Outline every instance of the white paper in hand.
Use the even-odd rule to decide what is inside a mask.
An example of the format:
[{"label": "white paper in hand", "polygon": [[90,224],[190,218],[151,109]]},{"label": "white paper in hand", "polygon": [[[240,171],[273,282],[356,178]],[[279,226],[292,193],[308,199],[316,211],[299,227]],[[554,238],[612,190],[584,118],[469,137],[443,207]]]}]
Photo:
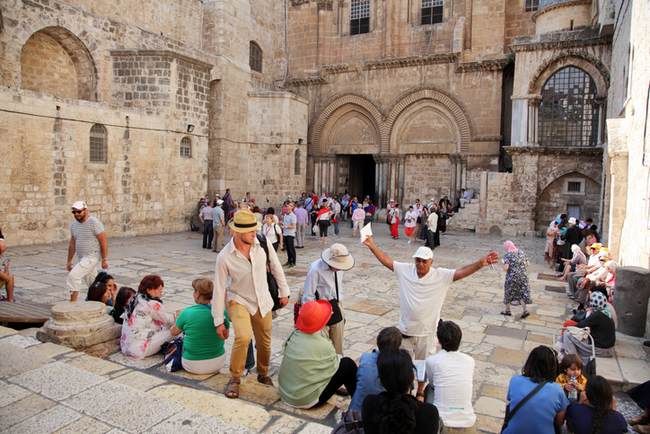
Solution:
[{"label": "white paper in hand", "polygon": [[369,223],[360,229],[360,242],[363,243],[367,238],[372,236],[371,223]]}]

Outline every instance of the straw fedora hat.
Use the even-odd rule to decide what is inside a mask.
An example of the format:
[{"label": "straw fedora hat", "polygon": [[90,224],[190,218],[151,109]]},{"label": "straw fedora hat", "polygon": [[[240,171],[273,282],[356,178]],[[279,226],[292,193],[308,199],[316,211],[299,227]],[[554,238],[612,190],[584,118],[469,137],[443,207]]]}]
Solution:
[{"label": "straw fedora hat", "polygon": [[339,243],[335,243],[329,248],[325,249],[322,253],[321,257],[324,262],[331,267],[342,271],[346,271],[350,269],[354,266],[354,259],[345,246]]},{"label": "straw fedora hat", "polygon": [[332,314],[332,308],[330,303],[325,300],[314,300],[306,303],[300,309],[296,323],[296,328],[304,333],[311,334],[315,333],[322,329],[328,322]]},{"label": "straw fedora hat", "polygon": [[239,233],[245,233],[254,231],[258,230],[260,226],[255,216],[251,211],[247,209],[243,209],[236,212],[232,220],[228,224],[230,230]]}]

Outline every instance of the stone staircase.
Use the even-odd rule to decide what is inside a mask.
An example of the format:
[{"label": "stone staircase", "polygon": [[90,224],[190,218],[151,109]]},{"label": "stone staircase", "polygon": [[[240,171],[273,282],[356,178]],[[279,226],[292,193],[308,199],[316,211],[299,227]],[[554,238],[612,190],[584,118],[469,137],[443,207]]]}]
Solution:
[{"label": "stone staircase", "polygon": [[453,215],[451,219],[447,223],[447,228],[451,230],[467,231],[465,230],[476,231],[479,217],[479,198],[474,198],[468,203],[466,203],[464,208],[460,208],[458,212]]}]

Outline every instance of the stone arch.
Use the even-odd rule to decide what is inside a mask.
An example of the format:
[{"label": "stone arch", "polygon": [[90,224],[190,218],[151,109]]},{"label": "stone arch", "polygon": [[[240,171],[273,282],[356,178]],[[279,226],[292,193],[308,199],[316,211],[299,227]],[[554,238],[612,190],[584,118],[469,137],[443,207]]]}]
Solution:
[{"label": "stone arch", "polygon": [[91,54],[81,40],[65,28],[53,26],[44,28],[32,34],[21,48],[21,88],[49,93],[59,97],[89,100],[93,101],[97,99],[97,71]]},{"label": "stone arch", "polygon": [[594,80],[596,87],[598,98],[606,98],[610,80],[608,68],[599,60],[595,57],[581,51],[569,50],[546,61],[538,68],[529,84],[529,93],[533,95],[541,95],[542,88],[547,81],[554,73],[567,66],[574,66],[580,68]]},{"label": "stone arch", "polygon": [[[548,225],[551,219],[558,214],[565,213],[568,211],[570,206],[576,206],[580,208],[580,217],[592,217],[596,222],[598,219],[601,187],[599,182],[592,177],[576,170],[563,170],[558,177],[554,178],[540,189],[537,197],[535,209],[535,230],[544,230]],[[583,193],[577,194],[568,194],[564,189],[565,181],[569,178],[575,177],[584,179],[584,189]]]},{"label": "stone arch", "polygon": [[392,152],[397,149],[397,144],[393,141],[397,138],[396,131],[400,128],[402,114],[408,114],[411,107],[424,101],[429,103],[432,107],[436,107],[439,112],[445,114],[447,118],[453,121],[457,130],[457,151],[464,152],[468,151],[472,133],[472,128],[469,120],[460,104],[451,97],[435,89],[422,89],[403,96],[395,105],[387,117],[384,126],[385,130],[382,136],[383,141],[382,148]]},{"label": "stone arch", "polygon": [[569,164],[561,167],[556,166],[552,168],[547,172],[540,174],[538,181],[538,191],[540,194],[549,187],[550,184],[563,177],[571,174],[589,179],[600,186],[600,182],[592,176],[586,174],[580,168]]},{"label": "stone arch", "polygon": [[378,141],[377,146],[381,141],[381,135],[382,115],[378,108],[370,101],[360,96],[351,94],[338,97],[328,104],[325,109],[321,112],[311,128],[311,138],[309,146],[309,150],[311,154],[324,152],[326,148],[322,142],[327,136],[335,122],[343,116],[351,112],[355,112],[362,119],[366,119],[374,129]]}]

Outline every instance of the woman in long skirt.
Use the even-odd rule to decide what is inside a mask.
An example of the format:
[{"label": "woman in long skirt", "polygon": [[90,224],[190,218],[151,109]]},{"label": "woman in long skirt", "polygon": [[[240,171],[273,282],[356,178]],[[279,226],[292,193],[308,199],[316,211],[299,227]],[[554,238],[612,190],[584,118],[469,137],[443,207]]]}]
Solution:
[{"label": "woman in long skirt", "polygon": [[523,309],[521,320],[530,315],[525,305],[532,303],[529,290],[529,283],[527,273],[527,265],[528,261],[524,252],[516,247],[513,242],[508,240],[504,244],[505,254],[503,258],[504,268],[506,272],[504,287],[504,298],[505,310],[501,312],[502,315],[511,316],[510,305],[522,305]]}]

